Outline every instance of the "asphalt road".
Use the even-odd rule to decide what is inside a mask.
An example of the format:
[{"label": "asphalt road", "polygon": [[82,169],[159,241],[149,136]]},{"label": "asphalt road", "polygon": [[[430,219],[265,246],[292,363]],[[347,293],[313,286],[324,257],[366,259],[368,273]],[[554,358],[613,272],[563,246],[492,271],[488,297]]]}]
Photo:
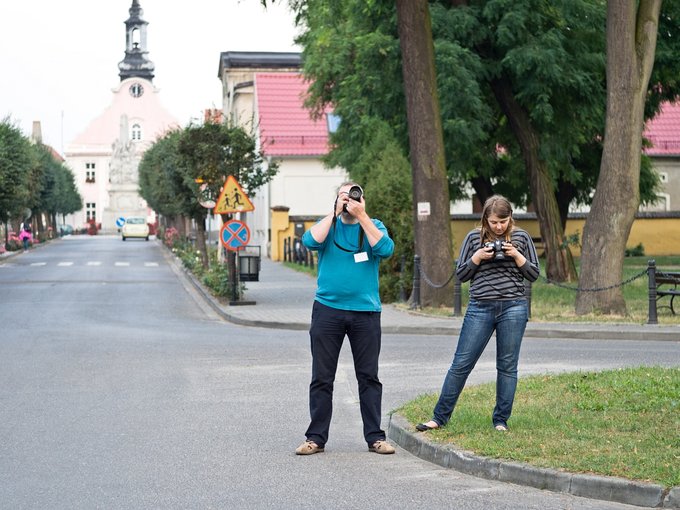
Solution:
[{"label": "asphalt road", "polygon": [[[440,468],[399,449],[396,455],[382,456],[368,452],[362,437],[357,393],[349,349],[344,348],[336,382],[334,417],[326,453],[307,457],[294,456],[294,448],[303,440],[308,418],[307,397],[311,361],[306,332],[242,327],[226,323],[208,309],[165,260],[157,243],[101,237],[75,237],[50,244],[0,263],[0,507],[10,509],[139,508],[312,509],[518,509],[612,509],[637,508],[485,480]],[[525,339],[520,369],[522,374],[654,364],[678,365],[677,342]],[[454,339],[442,336],[385,335],[381,360],[385,414],[417,395],[438,390],[453,353]],[[494,353],[489,349],[471,376],[472,383],[494,379]]]}]

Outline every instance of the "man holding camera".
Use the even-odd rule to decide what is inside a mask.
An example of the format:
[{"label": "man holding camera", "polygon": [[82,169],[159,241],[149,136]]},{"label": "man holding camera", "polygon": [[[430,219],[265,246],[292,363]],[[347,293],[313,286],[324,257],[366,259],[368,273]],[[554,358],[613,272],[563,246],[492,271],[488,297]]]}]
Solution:
[{"label": "man holding camera", "polygon": [[308,455],[323,452],[328,438],[332,412],[333,387],[340,351],[346,334],[350,342],[358,385],[364,437],[370,451],[381,454],[393,454],[396,449],[386,441],[385,433],[381,428],[381,411],[382,385],[378,378],[378,361],[381,344],[381,304],[379,294],[378,266],[381,260],[392,255],[395,246],[382,222],[369,217],[365,210],[363,191],[356,183],[349,182],[340,186],[335,201],[333,211],[304,233],[301,241],[308,249],[318,251],[318,286],[313,306],[310,333],[312,360],[312,378],[309,391],[310,424],[306,432],[306,441],[295,450],[297,455]]}]

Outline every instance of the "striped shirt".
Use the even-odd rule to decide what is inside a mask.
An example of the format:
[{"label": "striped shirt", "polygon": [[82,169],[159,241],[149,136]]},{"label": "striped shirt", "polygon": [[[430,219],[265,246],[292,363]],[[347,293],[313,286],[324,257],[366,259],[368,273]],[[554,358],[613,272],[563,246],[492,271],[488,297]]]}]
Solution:
[{"label": "striped shirt", "polygon": [[536,281],[539,275],[539,261],[533,241],[527,232],[521,229],[515,228],[511,235],[511,242],[526,259],[526,263],[518,268],[513,258],[506,256],[506,261],[484,260],[479,266],[472,261],[472,256],[480,247],[480,229],[476,229],[468,233],[462,244],[456,270],[457,278],[463,282],[471,280],[470,287],[470,298],[480,300],[510,300],[525,297],[524,279],[531,281]]}]

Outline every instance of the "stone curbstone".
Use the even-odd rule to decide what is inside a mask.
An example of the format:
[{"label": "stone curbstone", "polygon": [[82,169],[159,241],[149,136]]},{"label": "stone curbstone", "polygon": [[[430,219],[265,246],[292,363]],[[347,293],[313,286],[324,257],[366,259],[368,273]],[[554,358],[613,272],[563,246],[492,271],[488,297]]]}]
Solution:
[{"label": "stone curbstone", "polygon": [[570,493],[577,496],[599,499],[647,507],[657,507],[662,504],[665,489],[660,485],[633,481],[615,477],[587,474],[573,474]]},{"label": "stone curbstone", "polygon": [[680,508],[680,486],[677,486],[670,489],[670,490],[664,499],[663,504],[663,508],[672,508],[676,509]]},{"label": "stone curbstone", "polygon": [[515,462],[502,462],[499,468],[499,480],[505,482],[534,487],[540,489],[558,492],[569,493],[571,484],[572,474],[564,472],[541,468]]},{"label": "stone curbstone", "polygon": [[420,458],[444,467],[482,478],[569,494],[576,496],[653,508],[680,508],[680,487],[674,487],[668,492],[661,485],[634,481],[621,478],[598,475],[572,473],[546,468],[540,468],[525,464],[482,457],[449,445],[442,445],[429,440],[424,434],[411,431],[412,425],[401,415],[394,413],[390,416],[388,431],[389,438],[401,447]]}]

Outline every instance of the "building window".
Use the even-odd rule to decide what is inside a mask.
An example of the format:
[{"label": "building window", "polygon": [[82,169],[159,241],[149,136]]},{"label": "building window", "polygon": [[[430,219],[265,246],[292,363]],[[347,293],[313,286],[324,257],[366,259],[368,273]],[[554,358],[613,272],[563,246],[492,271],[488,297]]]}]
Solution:
[{"label": "building window", "polygon": [[85,182],[88,183],[95,183],[95,174],[94,170],[90,170],[86,171],[86,177]]},{"label": "building window", "polygon": [[86,218],[87,222],[94,221],[96,221],[96,203],[86,203]]},{"label": "building window", "polygon": [[340,116],[330,113],[326,114],[328,132],[332,134],[336,132],[340,125],[341,120]]},{"label": "building window", "polygon": [[141,127],[139,124],[135,124],[132,126],[131,135],[131,140],[134,141],[138,141],[142,139]]}]

